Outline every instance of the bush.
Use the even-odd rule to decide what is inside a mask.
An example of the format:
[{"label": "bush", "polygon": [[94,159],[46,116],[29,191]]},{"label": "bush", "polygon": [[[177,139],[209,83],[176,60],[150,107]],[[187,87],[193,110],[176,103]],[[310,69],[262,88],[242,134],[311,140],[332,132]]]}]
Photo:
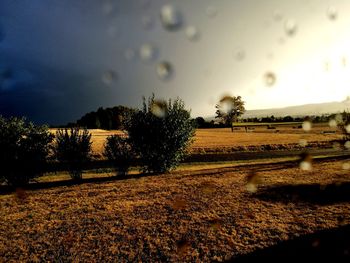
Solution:
[{"label": "bush", "polygon": [[345,111],[339,115],[340,122],[338,123],[338,127],[339,127],[343,135],[342,141],[344,144],[348,141],[350,141],[350,113],[349,111]]},{"label": "bush", "polygon": [[39,176],[44,172],[47,156],[49,155],[51,148],[50,144],[52,141],[54,136],[50,133],[47,126],[36,126],[32,123],[27,121],[23,118],[11,118],[7,119],[0,116],[0,158],[1,174],[0,176],[7,184],[15,186],[22,186],[30,182],[30,180]]},{"label": "bush", "polygon": [[126,129],[128,133],[131,144],[136,153],[141,159],[144,172],[166,172],[176,167],[185,155],[194,135],[194,125],[190,118],[190,112],[185,110],[183,101],[177,98],[173,103],[170,99],[168,102],[155,100],[154,95],[149,98],[147,104],[145,98],[143,98],[143,109],[134,113],[126,124]]},{"label": "bush", "polygon": [[112,162],[115,167],[117,171],[117,174],[120,175],[124,176],[126,175],[131,164],[135,156],[127,138],[116,135],[112,135],[107,137],[106,142],[104,148],[104,156],[108,158],[108,160]]},{"label": "bush", "polygon": [[55,153],[57,160],[67,165],[71,178],[75,180],[82,180],[82,171],[86,163],[90,160],[91,156],[91,135],[87,129],[82,130],[79,128],[72,128],[68,129],[60,129],[56,132]]}]

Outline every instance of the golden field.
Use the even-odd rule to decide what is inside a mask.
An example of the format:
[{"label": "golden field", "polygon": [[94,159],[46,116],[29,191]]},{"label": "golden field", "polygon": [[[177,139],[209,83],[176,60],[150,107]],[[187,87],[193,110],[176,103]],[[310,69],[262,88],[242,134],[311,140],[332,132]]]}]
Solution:
[{"label": "golden field", "polygon": [[[350,223],[350,183],[349,170],[342,169],[342,165],[348,160],[331,160],[314,163],[312,171],[306,172],[299,170],[297,163],[279,163],[253,164],[195,171],[182,171],[164,175],[106,181],[59,187],[24,191],[0,196],[0,257],[2,262],[18,262],[22,261],[39,262],[45,261],[56,262],[157,262],[161,261],[182,262],[207,262],[228,260],[294,238],[326,229],[337,229]],[[255,170],[258,180],[256,193],[247,191],[247,179]],[[318,239],[313,239],[309,246],[316,249],[323,242]]]},{"label": "golden field", "polygon": [[[232,133],[230,128],[204,129],[197,129],[190,151],[194,153],[209,152],[221,152],[225,150],[229,151],[236,150],[249,149],[249,147],[256,148],[257,146],[270,145],[274,146],[283,145],[289,146],[298,145],[301,139],[311,143],[327,142],[341,138],[339,132],[328,134],[322,132],[337,131],[333,128],[331,128],[325,124],[318,124],[313,127],[311,131],[307,132],[301,129],[292,128],[298,125],[289,125],[277,126],[277,129],[271,130],[266,129],[266,126],[257,127],[253,130],[246,132],[244,128],[242,127]],[[94,153],[98,155],[102,153],[105,141],[107,136],[115,134],[123,135],[123,131],[110,131],[95,129],[91,130],[93,144],[92,145]],[[54,133],[57,129],[50,129]]]}]

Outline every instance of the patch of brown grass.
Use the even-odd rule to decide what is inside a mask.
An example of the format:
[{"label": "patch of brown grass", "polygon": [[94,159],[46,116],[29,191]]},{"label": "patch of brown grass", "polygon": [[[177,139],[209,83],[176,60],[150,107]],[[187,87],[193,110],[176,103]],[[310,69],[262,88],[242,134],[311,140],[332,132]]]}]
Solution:
[{"label": "patch of brown grass", "polygon": [[256,193],[246,192],[247,177],[252,173],[245,168],[222,168],[199,171],[184,171],[171,174],[110,182],[85,184],[19,193],[26,198],[18,198],[18,194],[4,195],[0,197],[0,253],[1,261],[54,261],[58,259],[62,261],[178,261],[188,262],[222,260],[252,251],[258,248],[270,246],[282,240],[323,229],[350,223],[350,201],[342,201],[325,204],[320,204],[306,200],[294,199],[286,200],[260,198],[259,193],[274,187],[285,185],[315,184],[324,185],[335,183],[350,183],[349,172],[341,169],[342,161],[315,163],[312,171],[304,172],[297,167],[288,168],[280,165],[266,164],[256,165],[254,171],[259,177]]}]

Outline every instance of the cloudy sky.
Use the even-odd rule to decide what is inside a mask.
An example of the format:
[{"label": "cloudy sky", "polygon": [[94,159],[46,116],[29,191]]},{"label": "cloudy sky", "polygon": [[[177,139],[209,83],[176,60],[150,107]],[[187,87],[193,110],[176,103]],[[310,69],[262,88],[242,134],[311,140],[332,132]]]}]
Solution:
[{"label": "cloudy sky", "polygon": [[350,94],[350,1],[312,0],[292,1],[284,0],[93,0],[0,0],[0,115],[25,115],[30,119],[40,123],[60,124],[75,120],[88,111],[96,110],[99,106],[108,107],[120,104],[139,108],[143,96],[149,96],[153,93],[160,98],[183,98],[193,117],[214,115],[216,102],[224,95],[241,95],[246,102],[247,109],[259,109],[331,101],[342,101]]}]

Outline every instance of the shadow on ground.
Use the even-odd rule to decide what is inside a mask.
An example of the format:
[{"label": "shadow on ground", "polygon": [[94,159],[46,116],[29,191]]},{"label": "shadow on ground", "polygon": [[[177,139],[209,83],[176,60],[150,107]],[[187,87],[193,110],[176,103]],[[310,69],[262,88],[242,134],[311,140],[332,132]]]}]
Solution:
[{"label": "shadow on ground", "polygon": [[[320,231],[315,233],[303,236],[290,240],[282,242],[274,246],[257,250],[249,254],[239,256],[231,259],[227,262],[292,262],[303,262],[307,260],[311,262],[350,262],[350,225],[346,225],[337,228]],[[263,261],[264,259],[269,261]]]},{"label": "shadow on ground", "polygon": [[258,198],[265,201],[274,202],[281,202],[285,203],[298,202],[305,202],[315,204],[324,205],[350,201],[350,182],[345,182],[341,183],[334,183],[325,185],[315,184],[282,185],[270,187],[265,188],[258,191],[253,197]]}]

